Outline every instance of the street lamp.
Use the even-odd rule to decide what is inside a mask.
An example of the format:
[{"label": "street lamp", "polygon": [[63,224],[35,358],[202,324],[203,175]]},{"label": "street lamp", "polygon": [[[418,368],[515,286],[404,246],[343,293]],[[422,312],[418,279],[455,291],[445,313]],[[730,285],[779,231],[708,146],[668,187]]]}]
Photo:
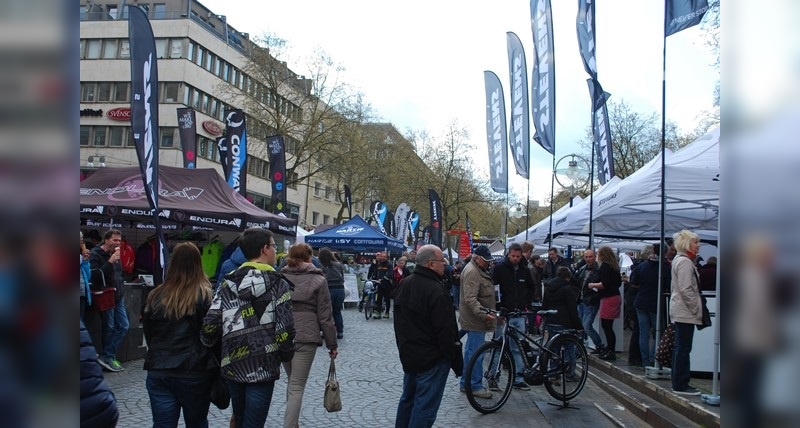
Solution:
[{"label": "street lamp", "polygon": [[[588,169],[589,163],[583,158],[575,154],[568,154],[557,161],[554,173],[555,180],[561,187],[569,190],[570,199],[569,200],[569,206],[572,207],[576,188],[582,187],[586,185],[588,181]],[[567,257],[571,263],[572,255],[572,249],[570,244],[567,248]],[[563,161],[567,160],[567,164],[566,168],[559,168]]]},{"label": "street lamp", "polygon": [[[509,208],[508,213],[509,217],[518,220],[522,218],[527,216],[527,208],[523,203],[518,203]],[[519,225],[516,221],[512,221],[516,228],[516,231],[515,235],[518,235],[520,233],[519,229]]]}]

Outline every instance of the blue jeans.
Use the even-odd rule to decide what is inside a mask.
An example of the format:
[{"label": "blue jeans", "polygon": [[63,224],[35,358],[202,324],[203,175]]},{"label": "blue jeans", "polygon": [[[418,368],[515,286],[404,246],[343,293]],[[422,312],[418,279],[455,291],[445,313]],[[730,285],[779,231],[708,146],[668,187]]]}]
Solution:
[{"label": "blue jeans", "polygon": [[342,311],[343,305],[345,298],[345,290],[337,288],[338,289],[329,289],[331,300],[334,321],[336,326],[337,334],[342,336],[343,332],[343,322]]},{"label": "blue jeans", "polygon": [[208,428],[208,423],[207,417],[210,403],[209,393],[212,383],[211,374],[201,377],[177,377],[163,376],[155,372],[148,372],[146,380],[146,386],[149,396],[154,428],[172,428],[177,427],[181,411],[187,428]]},{"label": "blue jeans", "polygon": [[115,358],[117,349],[127,333],[129,326],[129,322],[125,305],[124,298],[116,302],[115,308],[102,312],[102,323],[103,353],[103,358]]},{"label": "blue jeans", "polygon": [[695,328],[694,324],[675,322],[675,344],[673,352],[671,374],[672,384],[672,388],[676,390],[682,390],[687,388],[691,377],[690,366],[690,353],[692,348],[693,336]]},{"label": "blue jeans", "polygon": [[656,313],[647,311],[640,309],[636,309],[639,326],[639,344],[642,364],[647,365],[651,365],[654,363],[655,345],[655,339],[651,341],[651,337],[655,337],[651,333],[651,328],[654,332],[656,328]]},{"label": "blue jeans", "polygon": [[267,418],[270,406],[274,388],[274,381],[255,383],[240,383],[229,381],[227,383],[231,398],[231,402],[236,428],[263,428]]},{"label": "blue jeans", "polygon": [[[576,357],[576,346],[569,344],[564,347],[564,357],[569,364],[569,368],[566,374],[567,377],[575,377]],[[546,326],[546,329],[550,338],[554,337],[558,333],[565,330],[570,330],[566,327],[560,326]],[[551,361],[549,369],[556,368],[556,363]],[[560,353],[560,349],[555,349],[554,352],[558,354]]]},{"label": "blue jeans", "polygon": [[451,294],[453,302],[455,309],[459,309],[460,299],[460,287],[457,285],[452,285],[451,288]]},{"label": "blue jeans", "polygon": [[[516,370],[514,383],[525,382],[521,372],[524,368],[524,364],[522,359],[521,352],[515,341],[509,341],[509,348],[514,359]],[[509,326],[513,326],[515,327],[524,333],[526,331],[525,322],[525,317],[514,317],[516,318],[505,319]],[[494,335],[495,339],[499,337],[502,326],[498,325]]]},{"label": "blue jeans", "polygon": [[444,392],[451,363],[445,360],[440,360],[433,368],[421,373],[404,373],[403,389],[398,406],[395,425],[396,428],[405,428],[432,427],[436,418]]},{"label": "blue jeans", "polygon": [[[464,367],[466,368],[467,364],[477,348],[485,342],[486,331],[467,331],[467,338],[464,353]],[[479,369],[484,366],[482,359],[476,362],[477,369],[472,372],[470,383],[473,391],[484,389],[482,382],[482,370]],[[465,387],[465,376],[460,377],[460,387]]]},{"label": "blue jeans", "polygon": [[596,306],[579,303],[578,308],[579,316],[584,330],[591,339],[596,348],[602,345],[602,341],[598,333],[593,326],[594,321],[599,311],[599,305]]}]

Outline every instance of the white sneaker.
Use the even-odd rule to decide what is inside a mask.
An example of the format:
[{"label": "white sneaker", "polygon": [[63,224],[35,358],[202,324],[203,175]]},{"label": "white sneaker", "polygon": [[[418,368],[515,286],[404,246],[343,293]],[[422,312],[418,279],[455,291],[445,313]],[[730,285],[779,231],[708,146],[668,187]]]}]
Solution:
[{"label": "white sneaker", "polygon": [[489,391],[485,389],[481,389],[479,390],[471,392],[473,396],[479,398],[487,399],[491,398],[493,394]]}]

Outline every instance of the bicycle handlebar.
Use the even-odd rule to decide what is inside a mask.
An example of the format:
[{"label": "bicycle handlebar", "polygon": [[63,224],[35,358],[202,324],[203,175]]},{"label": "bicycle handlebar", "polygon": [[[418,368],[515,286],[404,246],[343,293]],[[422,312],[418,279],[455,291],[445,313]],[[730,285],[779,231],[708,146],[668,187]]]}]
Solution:
[{"label": "bicycle handlebar", "polygon": [[533,311],[527,310],[522,310],[518,309],[512,310],[502,307],[498,309],[487,308],[485,307],[480,307],[481,311],[494,316],[512,318],[523,316],[532,315],[536,314],[542,316],[548,316],[557,314],[558,310],[554,309]]}]

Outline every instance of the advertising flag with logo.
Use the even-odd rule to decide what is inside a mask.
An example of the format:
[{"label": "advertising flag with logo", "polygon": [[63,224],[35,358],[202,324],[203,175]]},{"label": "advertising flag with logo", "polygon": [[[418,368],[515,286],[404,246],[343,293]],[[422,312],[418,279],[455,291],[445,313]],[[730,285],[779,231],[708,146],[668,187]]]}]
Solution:
[{"label": "advertising flag with logo", "polygon": [[408,215],[410,211],[410,207],[405,203],[400,203],[397,208],[394,215],[396,227],[396,233],[395,237],[405,243],[408,230]]},{"label": "advertising flag with logo", "polygon": [[196,137],[196,117],[194,109],[190,108],[178,108],[177,113],[179,129],[179,133],[183,158],[183,167],[191,169],[196,167],[197,138]]},{"label": "advertising flag with logo", "polygon": [[502,85],[496,74],[491,71],[484,71],[486,102],[486,127],[490,172],[490,181],[492,189],[496,192],[503,194],[508,193],[508,178],[507,163],[508,153],[505,104]]},{"label": "advertising flag with logo", "polygon": [[527,179],[529,174],[530,131],[527,70],[525,53],[519,37],[514,32],[507,32],[507,42],[509,62],[509,71],[511,86],[510,92],[511,106],[511,136],[509,144],[517,174]]},{"label": "advertising flag with logo", "polygon": [[442,204],[438,194],[433,188],[428,190],[430,206],[430,216],[431,220],[430,227],[430,243],[442,247],[442,236],[443,232],[442,217]]},{"label": "advertising flag with logo", "polygon": [[666,0],[665,11],[665,37],[669,36],[700,23],[704,15],[708,9],[708,0]]},{"label": "advertising flag with logo", "polygon": [[228,148],[227,152],[228,174],[226,179],[230,186],[236,190],[241,195],[246,197],[247,159],[247,144],[246,121],[245,115],[241,109],[234,109],[226,112],[225,116],[226,128],[225,136],[227,140]]},{"label": "advertising flag with logo", "polygon": [[536,130],[534,138],[544,149],[553,155],[555,154],[555,118],[556,120],[554,45],[551,4],[549,0],[531,0],[530,4],[532,29],[535,52],[532,75],[532,95],[533,117]]},{"label": "advertising flag with logo", "polygon": [[348,218],[352,218],[352,208],[351,191],[350,187],[348,185],[344,185],[344,198],[346,206],[348,210]]},{"label": "advertising flag with logo", "polygon": [[167,249],[159,216],[158,193],[159,189],[158,128],[158,85],[157,56],[153,32],[144,10],[138,7],[130,7],[129,26],[130,63],[131,69],[131,130],[147,199],[152,212],[153,221],[160,246],[158,272],[154,272],[154,277],[163,280],[167,257]]},{"label": "advertising flag with logo", "polygon": [[270,173],[270,177],[272,189],[272,213],[285,213],[287,200],[286,189],[286,173],[285,150],[284,139],[282,135],[267,137],[266,144],[269,153]]}]

